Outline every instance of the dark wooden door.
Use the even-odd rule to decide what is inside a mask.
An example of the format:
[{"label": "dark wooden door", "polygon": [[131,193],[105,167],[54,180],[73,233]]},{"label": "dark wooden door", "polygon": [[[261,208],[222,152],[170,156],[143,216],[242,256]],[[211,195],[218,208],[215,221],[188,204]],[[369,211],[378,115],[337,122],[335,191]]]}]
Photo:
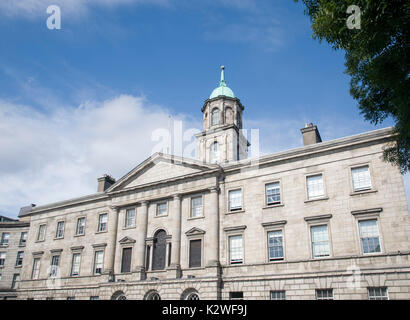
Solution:
[{"label": "dark wooden door", "polygon": [[164,230],[160,230],[155,234],[153,244],[153,253],[152,270],[161,270],[165,269],[166,247],[166,234]]},{"label": "dark wooden door", "polygon": [[121,271],[122,273],[126,272],[130,272],[131,268],[131,260],[132,248],[124,248],[123,251],[122,260],[122,264]]}]

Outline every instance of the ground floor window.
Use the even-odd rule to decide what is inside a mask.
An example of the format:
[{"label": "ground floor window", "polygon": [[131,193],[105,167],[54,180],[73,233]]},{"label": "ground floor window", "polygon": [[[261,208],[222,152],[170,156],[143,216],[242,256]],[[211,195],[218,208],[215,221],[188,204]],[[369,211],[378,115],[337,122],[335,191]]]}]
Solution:
[{"label": "ground floor window", "polygon": [[270,299],[273,300],[286,300],[286,295],[284,290],[280,290],[282,291],[271,291],[270,294]]},{"label": "ground floor window", "polygon": [[230,300],[243,300],[243,292],[230,292],[229,295]]},{"label": "ground floor window", "polygon": [[388,300],[388,295],[387,288],[385,287],[371,287],[373,288],[368,288],[368,294],[369,300]]},{"label": "ground floor window", "polygon": [[317,289],[316,292],[316,299],[319,300],[333,300],[333,289]]}]

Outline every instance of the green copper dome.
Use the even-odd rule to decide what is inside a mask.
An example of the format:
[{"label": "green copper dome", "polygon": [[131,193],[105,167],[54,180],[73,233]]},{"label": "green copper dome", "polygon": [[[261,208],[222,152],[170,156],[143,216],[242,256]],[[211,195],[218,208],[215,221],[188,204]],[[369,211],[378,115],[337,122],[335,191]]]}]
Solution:
[{"label": "green copper dome", "polygon": [[224,76],[224,71],[225,67],[223,65],[221,68],[221,78],[219,87],[213,90],[213,91],[211,94],[209,99],[211,99],[215,98],[219,96],[224,96],[228,97],[235,98],[235,96],[232,90],[228,87],[227,87]]}]

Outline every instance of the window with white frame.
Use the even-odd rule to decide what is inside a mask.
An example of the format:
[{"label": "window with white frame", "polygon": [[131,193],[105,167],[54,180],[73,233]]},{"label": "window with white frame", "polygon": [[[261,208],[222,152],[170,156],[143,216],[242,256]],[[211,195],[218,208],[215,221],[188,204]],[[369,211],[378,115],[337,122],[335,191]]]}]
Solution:
[{"label": "window with white frame", "polygon": [[53,257],[52,255],[52,260],[51,264],[50,275],[51,278],[56,278],[58,274],[59,264],[60,256],[58,255],[54,255]]},{"label": "window with white frame", "polygon": [[215,163],[219,162],[219,146],[218,142],[214,141],[210,146],[210,163]]},{"label": "window with white frame", "polygon": [[229,248],[230,264],[239,264],[243,263],[243,242],[242,235],[235,235],[229,237]]},{"label": "window with white frame", "polygon": [[46,225],[44,224],[40,225],[39,228],[37,237],[37,241],[43,241],[45,240],[46,230]]},{"label": "window with white frame", "polygon": [[333,289],[316,289],[316,299],[319,300],[333,300]]},{"label": "window with white frame", "polygon": [[370,175],[369,166],[368,165],[360,167],[354,168],[351,169],[352,176],[353,190],[356,191],[360,191],[367,190],[371,189],[371,179]]},{"label": "window with white frame", "polygon": [[219,124],[219,110],[218,108],[214,108],[211,113],[211,125],[213,126]]},{"label": "window with white frame", "polygon": [[135,226],[135,218],[136,214],[135,209],[136,208],[126,209],[125,220],[125,227],[131,227]]},{"label": "window with white frame", "polygon": [[238,189],[234,190],[230,190],[228,194],[229,202],[229,211],[234,211],[243,209],[242,208],[242,191],[241,189]]},{"label": "window with white frame", "polygon": [[94,273],[95,275],[99,275],[102,274],[103,266],[103,259],[104,251],[100,250],[95,252],[94,265]]},{"label": "window with white frame", "polygon": [[326,225],[320,225],[318,226],[311,226],[311,232],[312,250],[313,256],[314,258],[318,258],[328,256],[330,255],[329,243],[328,232],[328,226]]},{"label": "window with white frame", "polygon": [[63,238],[64,236],[64,230],[65,222],[63,221],[59,221],[57,224],[56,234],[56,238]]},{"label": "window with white frame", "polygon": [[162,216],[167,215],[168,210],[168,206],[166,201],[159,203],[157,203],[156,210],[157,208],[156,213],[157,216]]},{"label": "window with white frame", "polygon": [[280,182],[276,182],[272,183],[266,184],[265,188],[266,198],[266,205],[278,204],[281,203],[280,186]]},{"label": "window with white frame", "polygon": [[286,294],[284,290],[278,290],[276,291],[270,291],[270,299],[273,300],[286,300]]},{"label": "window with white frame", "polygon": [[307,188],[308,200],[313,199],[320,198],[324,196],[323,176],[322,174],[316,174],[318,175],[307,176],[306,178]]},{"label": "window with white frame", "polygon": [[369,300],[388,300],[388,292],[386,287],[369,287],[368,290],[368,296]]},{"label": "window with white frame", "polygon": [[17,253],[16,263],[16,267],[21,267],[23,263],[24,252],[22,251],[21,251]]},{"label": "window with white frame", "polygon": [[32,275],[31,279],[35,280],[39,278],[40,268],[40,258],[34,258],[33,262]]},{"label": "window with white frame", "polygon": [[359,221],[359,226],[360,236],[363,253],[372,253],[381,252],[380,242],[379,237],[379,233],[376,219],[369,220]]},{"label": "window with white frame", "polygon": [[192,218],[199,217],[203,216],[203,211],[202,196],[191,197],[191,216]]},{"label": "window with white frame", "polygon": [[77,219],[76,234],[77,235],[84,235],[85,233],[85,225],[86,221],[85,217],[81,217]]},{"label": "window with white frame", "polygon": [[105,212],[104,214],[100,214],[99,217],[98,232],[102,232],[107,231],[107,226],[108,216]]},{"label": "window with white frame", "polygon": [[79,276],[80,272],[80,271],[81,253],[74,253],[72,256],[72,261],[71,276]]},{"label": "window with white frame", "polygon": [[268,251],[269,261],[278,260],[283,259],[284,255],[283,254],[283,241],[282,230],[278,230],[276,231],[272,231],[268,232]]},{"label": "window with white frame", "polygon": [[4,267],[6,258],[6,252],[0,252],[0,267]]},{"label": "window with white frame", "polygon": [[0,245],[7,246],[9,243],[10,234],[8,233],[2,233],[1,242],[0,240]]},{"label": "window with white frame", "polygon": [[25,246],[27,241],[27,232],[21,232],[19,244],[21,246]]},{"label": "window with white frame", "polygon": [[13,277],[12,281],[12,285],[11,287],[12,289],[16,289],[17,288],[17,284],[20,280],[20,274],[14,274]]}]

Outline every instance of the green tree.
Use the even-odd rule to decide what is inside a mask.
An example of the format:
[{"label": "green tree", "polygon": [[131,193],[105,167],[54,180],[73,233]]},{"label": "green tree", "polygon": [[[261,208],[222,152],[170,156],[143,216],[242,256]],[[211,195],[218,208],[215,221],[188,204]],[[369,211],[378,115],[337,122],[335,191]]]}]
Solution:
[{"label": "green tree", "polygon": [[[345,50],[345,73],[351,76],[350,87],[350,94],[357,100],[359,108],[365,119],[375,124],[383,122],[388,116],[394,119],[395,141],[387,146],[384,151],[384,159],[399,166],[403,174],[410,169],[410,53],[410,0],[301,0],[305,6],[305,14],[309,16],[312,22],[313,38],[320,41],[325,40],[336,50]],[[347,21],[352,12],[347,13],[347,8],[352,5],[360,7],[360,29],[352,28],[347,26]],[[358,19],[353,19],[353,23],[359,23]]]}]

